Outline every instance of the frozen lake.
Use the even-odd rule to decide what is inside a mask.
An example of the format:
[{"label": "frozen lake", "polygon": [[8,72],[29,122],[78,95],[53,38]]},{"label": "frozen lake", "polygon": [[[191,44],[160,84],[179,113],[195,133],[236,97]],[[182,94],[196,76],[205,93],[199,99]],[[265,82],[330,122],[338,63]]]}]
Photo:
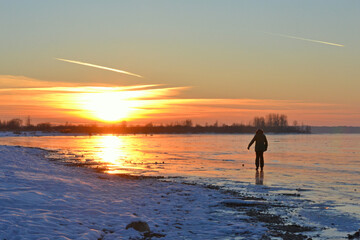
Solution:
[{"label": "frozen lake", "polygon": [[169,180],[213,185],[282,203],[294,208],[289,217],[299,223],[309,223],[322,229],[320,237],[333,238],[344,237],[348,233],[352,233],[358,229],[360,224],[360,134],[352,134],[268,135],[269,149],[265,154],[265,165],[264,172],[256,172],[254,162],[255,155],[253,147],[249,152],[246,148],[253,135],[162,135],[94,136],[90,137],[82,136],[20,137],[0,137],[0,145],[17,145],[57,150],[49,152],[48,157],[53,160],[66,163],[80,163],[93,168],[103,168],[110,174],[122,174],[152,176],[163,176]]}]

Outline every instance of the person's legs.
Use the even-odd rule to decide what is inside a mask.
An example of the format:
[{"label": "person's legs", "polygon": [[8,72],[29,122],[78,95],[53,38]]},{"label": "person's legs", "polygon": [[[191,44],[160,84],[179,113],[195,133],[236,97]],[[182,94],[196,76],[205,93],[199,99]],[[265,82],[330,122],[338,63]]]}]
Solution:
[{"label": "person's legs", "polygon": [[264,159],[263,152],[259,152],[260,167],[262,171],[263,170],[264,164]]},{"label": "person's legs", "polygon": [[256,151],[256,159],[255,160],[256,170],[258,170],[259,166],[260,156],[260,152]]}]

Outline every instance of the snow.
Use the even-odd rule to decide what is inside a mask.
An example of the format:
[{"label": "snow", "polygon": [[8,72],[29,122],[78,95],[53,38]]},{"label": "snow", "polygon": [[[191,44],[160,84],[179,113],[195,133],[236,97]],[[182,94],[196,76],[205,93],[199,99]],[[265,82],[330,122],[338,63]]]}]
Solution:
[{"label": "snow", "polygon": [[149,225],[151,232],[166,235],[160,239],[259,239],[267,230],[262,223],[256,223],[240,212],[230,211],[222,203],[226,202],[245,203],[217,190],[202,187],[172,182],[161,181],[154,179],[128,179],[100,173],[84,168],[66,166],[48,161],[45,157],[46,151],[40,149],[8,146],[0,146],[0,235],[1,239],[141,239],[143,234],[131,228],[126,229],[127,225],[135,221],[144,221]]}]

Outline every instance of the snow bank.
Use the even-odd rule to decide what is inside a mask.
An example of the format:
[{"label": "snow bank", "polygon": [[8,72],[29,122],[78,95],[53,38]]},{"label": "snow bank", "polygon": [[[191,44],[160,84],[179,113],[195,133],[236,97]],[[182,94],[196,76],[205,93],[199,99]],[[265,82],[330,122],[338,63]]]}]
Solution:
[{"label": "snow bank", "polygon": [[161,182],[154,179],[136,180],[126,179],[114,176],[96,173],[88,169],[64,166],[47,161],[44,157],[45,151],[39,149],[18,147],[0,146],[0,235],[1,239],[140,239],[144,236],[132,228],[126,229],[127,224],[137,221],[143,221],[149,225],[151,232],[162,239],[260,239],[267,229],[260,223],[249,222],[247,217],[234,211],[230,212],[221,204],[227,196],[218,191],[201,187],[170,182]]}]

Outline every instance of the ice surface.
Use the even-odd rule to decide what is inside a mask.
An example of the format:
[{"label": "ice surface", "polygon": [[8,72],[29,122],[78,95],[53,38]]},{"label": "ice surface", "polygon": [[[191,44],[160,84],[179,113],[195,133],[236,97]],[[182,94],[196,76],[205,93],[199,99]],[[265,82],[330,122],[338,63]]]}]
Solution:
[{"label": "ice surface", "polygon": [[[130,230],[124,231],[125,226],[132,221],[142,220],[147,221],[154,232],[165,234],[167,239],[256,239],[267,230],[259,221],[266,221],[274,215],[281,216],[284,225],[294,225],[317,228],[314,232],[304,234],[315,239],[340,239],[358,230],[360,221],[359,189],[359,151],[360,135],[269,135],[269,140],[272,144],[266,155],[264,174],[254,172],[253,160],[254,154],[245,149],[250,135],[160,135],[148,136],[142,135],[132,136],[65,136],[35,137],[22,135],[15,137],[0,137],[0,145],[14,145],[52,149],[47,153],[48,161],[43,158],[44,151],[34,149],[2,147],[1,162],[3,168],[0,172],[0,206],[1,214],[5,216],[19,216],[19,222],[27,211],[26,204],[20,204],[23,199],[46,206],[46,208],[37,207],[31,210],[41,218],[36,209],[47,211],[49,216],[59,210],[74,224],[72,212],[76,212],[83,225],[80,229],[91,229],[91,235],[98,234],[110,240],[112,236],[126,238],[138,236]],[[65,164],[76,166],[84,162],[90,167],[109,167],[109,163],[120,163],[119,168],[122,172],[144,176],[162,176],[171,183],[160,182],[153,179],[141,180],[132,180],[96,173],[90,169],[70,167]],[[13,225],[7,217],[0,220],[0,229]],[[257,216],[250,216],[248,211],[254,208],[265,209]],[[108,226],[111,221],[121,221],[116,231]],[[224,190],[242,194],[242,198],[224,193]],[[78,238],[83,235],[70,234],[71,238]],[[91,223],[92,216],[102,216]],[[210,186],[213,190],[204,188],[197,185]],[[52,235],[59,230],[49,229]],[[185,185],[180,183],[196,184],[197,186]],[[65,233],[73,231],[71,226]],[[5,231],[7,237],[13,235]],[[112,218],[114,212],[119,215]],[[255,225],[249,227],[249,222]]]},{"label": "ice surface", "polygon": [[5,239],[116,239],[142,238],[141,234],[133,229],[124,229],[130,222],[142,220],[148,223],[153,233],[160,233],[166,236],[160,239],[259,239],[267,229],[260,223],[248,222],[246,216],[235,212],[228,214],[225,207],[221,204],[227,196],[218,191],[197,186],[187,185],[171,182],[161,182],[154,179],[136,180],[127,179],[95,172],[89,169],[65,166],[50,162],[44,158],[45,151],[39,149],[18,147],[0,146],[0,161],[1,165],[0,176],[0,238]]}]

